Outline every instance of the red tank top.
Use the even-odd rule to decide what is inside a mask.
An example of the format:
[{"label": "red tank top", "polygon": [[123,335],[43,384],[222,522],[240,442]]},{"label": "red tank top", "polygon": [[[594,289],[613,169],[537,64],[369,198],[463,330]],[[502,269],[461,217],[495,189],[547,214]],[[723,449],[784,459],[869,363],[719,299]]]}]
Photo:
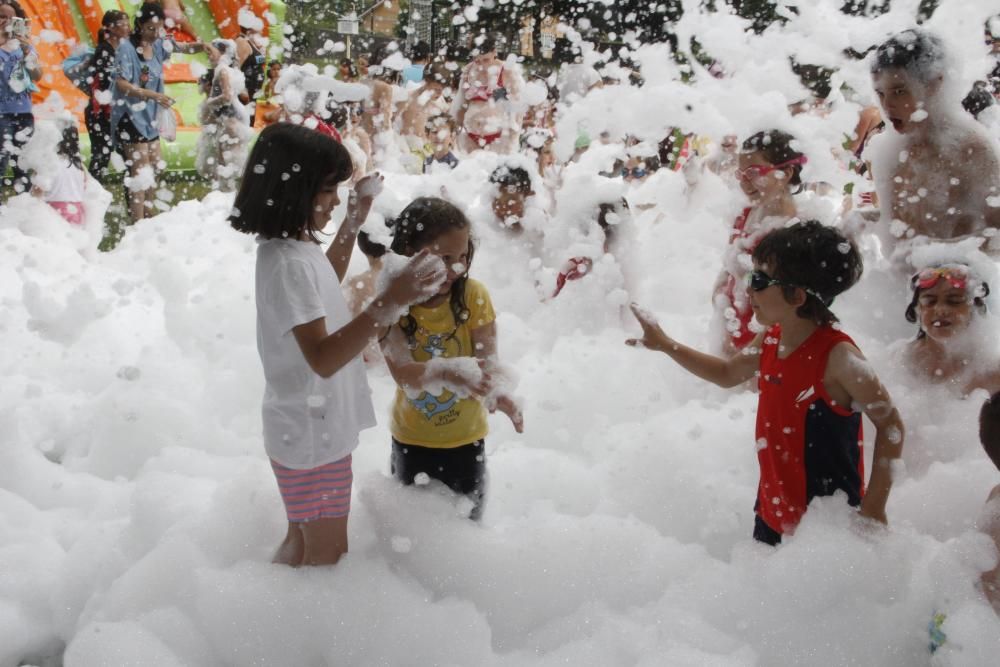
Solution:
[{"label": "red tank top", "polygon": [[812,498],[845,491],[850,505],[858,506],[864,493],[863,437],[861,414],[833,402],[822,383],[829,355],[835,345],[844,342],[855,345],[850,337],[830,326],[821,326],[784,360],[778,357],[781,334],[780,325],[768,329],[763,340],[760,359],[759,392],[756,432],[760,476],[756,512],[767,525],[779,533],[794,530]]}]

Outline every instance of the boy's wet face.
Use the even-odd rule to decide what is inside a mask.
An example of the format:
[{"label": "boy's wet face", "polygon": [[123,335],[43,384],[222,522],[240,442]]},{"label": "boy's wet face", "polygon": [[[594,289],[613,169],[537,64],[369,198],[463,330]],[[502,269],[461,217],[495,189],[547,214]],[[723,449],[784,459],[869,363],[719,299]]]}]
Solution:
[{"label": "boy's wet face", "polygon": [[917,82],[903,69],[891,69],[878,72],[872,75],[873,85],[881,106],[888,121],[897,132],[905,134],[913,129],[915,123],[920,121],[912,118],[914,113],[924,108],[924,86]]},{"label": "boy's wet face", "polygon": [[525,211],[525,202],[528,196],[534,195],[534,192],[523,192],[512,186],[501,186],[498,195],[493,199],[492,208],[496,216],[508,226],[519,221],[523,218]]},{"label": "boy's wet face", "polygon": [[956,288],[943,278],[930,288],[923,289],[918,299],[917,308],[920,328],[933,340],[940,342],[947,342],[968,329],[974,312],[973,304],[966,288]]}]

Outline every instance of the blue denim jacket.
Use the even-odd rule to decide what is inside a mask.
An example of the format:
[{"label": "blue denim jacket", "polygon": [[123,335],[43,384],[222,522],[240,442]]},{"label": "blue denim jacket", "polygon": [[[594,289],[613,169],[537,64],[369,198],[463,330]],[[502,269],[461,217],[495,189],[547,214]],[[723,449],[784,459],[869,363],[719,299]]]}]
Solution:
[{"label": "blue denim jacket", "polygon": [[[117,75],[133,85],[160,93],[164,92],[163,64],[169,59],[172,50],[167,47],[163,39],[157,39],[153,45],[153,57],[149,60],[143,60],[130,40],[126,39],[121,42],[115,54]],[[138,131],[147,139],[155,139],[159,136],[157,122],[159,106],[156,102],[126,95],[115,85],[113,91],[112,115],[111,120],[113,138],[117,135],[116,128],[121,119],[127,114]]]},{"label": "blue denim jacket", "polygon": [[[32,112],[32,105],[30,87],[20,91],[11,88],[10,81],[11,77],[23,63],[25,56],[21,48],[10,51],[0,48],[0,115],[10,115]],[[30,51],[34,53],[34,48],[29,46]]]}]

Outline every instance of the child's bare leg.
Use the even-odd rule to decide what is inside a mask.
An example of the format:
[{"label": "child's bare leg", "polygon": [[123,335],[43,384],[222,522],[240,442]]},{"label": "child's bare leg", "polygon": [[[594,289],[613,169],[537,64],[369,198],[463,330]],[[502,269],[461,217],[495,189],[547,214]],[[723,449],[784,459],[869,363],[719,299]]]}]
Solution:
[{"label": "child's bare leg", "polygon": [[304,539],[304,552],[302,560],[302,565],[334,565],[348,550],[348,536],[347,532],[348,516],[343,517],[327,518],[300,524]]},{"label": "child's bare leg", "polygon": [[[146,154],[144,150],[144,145],[139,143],[129,145],[126,149],[130,161],[129,170],[132,179],[137,179],[141,169],[146,165]],[[129,198],[128,196],[130,216],[133,222],[143,219],[145,206],[145,191],[133,187],[129,187]]]},{"label": "child's bare leg", "polygon": [[272,559],[272,563],[287,565],[294,567],[300,566],[303,562],[304,546],[303,532],[299,523],[288,522],[288,531],[283,541],[276,551]]},{"label": "child's bare leg", "polygon": [[158,140],[150,142],[145,145],[147,153],[147,162],[153,171],[153,183],[151,187],[145,191],[145,217],[152,217],[158,213],[155,207],[156,195],[162,170],[160,165],[161,161],[161,144],[159,138]]}]

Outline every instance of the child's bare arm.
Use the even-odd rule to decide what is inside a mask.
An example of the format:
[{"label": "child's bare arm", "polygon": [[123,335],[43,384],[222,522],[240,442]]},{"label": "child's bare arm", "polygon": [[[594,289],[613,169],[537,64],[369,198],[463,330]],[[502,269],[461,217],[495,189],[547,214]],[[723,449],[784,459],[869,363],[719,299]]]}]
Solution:
[{"label": "child's bare arm", "polygon": [[[471,330],[471,336],[475,357],[486,361],[486,371],[497,370],[499,377],[504,376],[498,367],[499,363],[497,352],[497,335],[496,322],[494,321],[481,327]],[[486,406],[491,413],[498,410],[507,415],[517,432],[522,434],[524,425],[523,420],[523,414],[516,400],[501,386],[496,388],[491,381],[492,396],[488,397]]]},{"label": "child's bare arm", "polygon": [[450,386],[464,388],[473,396],[482,396],[489,392],[489,376],[484,371],[477,382],[472,382],[456,368],[449,365],[447,359],[436,359],[434,364],[413,360],[404,334],[400,327],[394,325],[382,340],[381,345],[389,371],[396,383],[406,391],[421,391],[430,385],[444,383]]},{"label": "child's bare arm", "polygon": [[343,281],[347,271],[360,228],[366,220],[372,206],[374,199],[382,190],[384,177],[379,174],[375,173],[361,179],[355,186],[349,197],[347,213],[336,235],[327,250],[326,255],[338,276],[338,280]]},{"label": "child's bare arm", "polygon": [[627,345],[644,347],[662,352],[669,356],[686,370],[703,379],[725,388],[734,387],[754,377],[759,370],[759,352],[764,333],[759,334],[750,345],[734,357],[726,359],[703,353],[674,341],[665,334],[652,316],[633,304],[632,311],[642,327],[644,336],[640,339],[630,339],[626,341]]},{"label": "child's bare arm", "polygon": [[892,463],[900,458],[904,441],[904,425],[887,391],[870,365],[857,348],[847,343],[839,343],[830,353],[827,369],[828,391],[832,393],[841,388],[873,423],[876,429],[872,466],[867,490],[860,507],[860,512],[863,516],[887,523],[885,509],[892,483]]}]

